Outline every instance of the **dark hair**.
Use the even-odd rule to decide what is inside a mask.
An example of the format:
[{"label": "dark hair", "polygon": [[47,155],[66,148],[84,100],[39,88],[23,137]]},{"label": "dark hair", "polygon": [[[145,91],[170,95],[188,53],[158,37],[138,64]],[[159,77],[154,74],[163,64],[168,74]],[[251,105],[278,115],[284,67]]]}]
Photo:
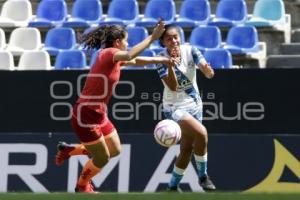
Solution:
[{"label": "dark hair", "polygon": [[80,43],[82,44],[84,48],[89,49],[93,49],[108,48],[113,46],[113,42],[118,39],[124,39],[127,31],[124,26],[116,25],[104,25],[96,28],[83,34],[80,39]]},{"label": "dark hair", "polygon": [[160,36],[159,40],[159,44],[163,47],[166,47],[162,44],[164,43],[162,42],[165,35],[168,30],[172,29],[176,29],[176,30],[178,33],[180,37],[180,31],[178,26],[170,24],[171,25],[167,25],[165,26],[165,30],[161,36]]}]

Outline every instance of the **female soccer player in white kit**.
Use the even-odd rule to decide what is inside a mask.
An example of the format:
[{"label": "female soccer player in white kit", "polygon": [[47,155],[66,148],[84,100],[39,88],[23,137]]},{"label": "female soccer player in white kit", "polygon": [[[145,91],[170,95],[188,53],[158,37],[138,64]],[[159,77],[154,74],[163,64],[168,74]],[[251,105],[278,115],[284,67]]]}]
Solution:
[{"label": "female soccer player in white kit", "polygon": [[196,161],[200,185],[201,185],[204,190],[215,190],[216,188],[210,179],[207,173],[207,146],[208,140],[207,131],[202,122],[202,102],[196,81],[196,69],[200,69],[205,76],[210,79],[214,76],[214,71],[204,58],[200,51],[196,48],[190,45],[180,45],[180,35],[176,26],[169,25],[165,27],[165,31],[160,38],[161,45],[165,47],[165,50],[160,53],[161,56],[171,57],[177,60],[177,65],[169,66],[162,64],[157,64],[157,70],[164,86],[163,99],[163,111],[166,118],[175,120],[180,125],[182,132],[182,136],[180,144],[180,152],[175,164],[168,187],[168,191],[181,191],[178,185],[184,174],[184,172],[190,161],[193,153]]}]

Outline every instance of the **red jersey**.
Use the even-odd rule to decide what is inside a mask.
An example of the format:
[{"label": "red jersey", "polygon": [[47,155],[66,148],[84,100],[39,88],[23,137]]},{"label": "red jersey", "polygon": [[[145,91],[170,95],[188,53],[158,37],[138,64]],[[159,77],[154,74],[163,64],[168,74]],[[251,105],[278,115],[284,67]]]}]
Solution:
[{"label": "red jersey", "polygon": [[107,105],[112,95],[113,90],[119,80],[120,76],[120,67],[122,63],[121,61],[114,62],[113,60],[114,54],[120,49],[114,48],[108,48],[101,50],[86,79],[85,84],[77,103],[83,103],[90,108],[95,109],[93,110],[98,110],[103,103]]}]

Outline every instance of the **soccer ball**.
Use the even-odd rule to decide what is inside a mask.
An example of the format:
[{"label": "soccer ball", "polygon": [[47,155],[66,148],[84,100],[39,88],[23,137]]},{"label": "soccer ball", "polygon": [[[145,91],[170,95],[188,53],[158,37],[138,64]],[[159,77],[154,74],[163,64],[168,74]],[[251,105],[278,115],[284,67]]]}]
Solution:
[{"label": "soccer ball", "polygon": [[176,144],[181,138],[181,129],[179,125],[174,121],[172,120],[166,119],[161,121],[155,126],[154,133],[154,137],[157,143],[165,147],[169,147]]}]

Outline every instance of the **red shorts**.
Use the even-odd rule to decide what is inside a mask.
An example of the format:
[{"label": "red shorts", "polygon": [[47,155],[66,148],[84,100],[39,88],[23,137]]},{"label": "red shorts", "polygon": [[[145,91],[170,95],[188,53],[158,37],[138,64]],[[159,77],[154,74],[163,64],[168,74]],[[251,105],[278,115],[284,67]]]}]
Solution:
[{"label": "red shorts", "polygon": [[73,108],[73,112],[71,120],[72,127],[82,143],[92,143],[98,141],[104,134],[104,137],[112,133],[115,129],[114,125],[112,123],[108,118],[106,112],[99,112],[92,109],[87,106],[80,106],[80,104],[76,104]]}]

